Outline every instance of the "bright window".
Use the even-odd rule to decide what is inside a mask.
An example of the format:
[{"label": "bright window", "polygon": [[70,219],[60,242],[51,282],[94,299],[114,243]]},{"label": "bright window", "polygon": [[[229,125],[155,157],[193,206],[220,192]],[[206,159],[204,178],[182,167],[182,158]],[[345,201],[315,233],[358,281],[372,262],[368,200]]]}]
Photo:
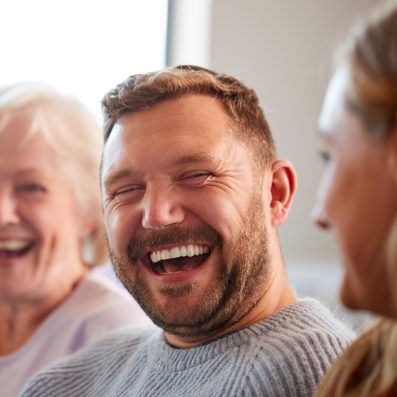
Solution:
[{"label": "bright window", "polygon": [[6,85],[21,81],[44,81],[81,99],[96,115],[100,116],[100,101],[105,92],[132,74],[160,69],[165,66],[167,26],[167,0],[24,0],[0,0],[0,46],[1,50],[0,85]]}]

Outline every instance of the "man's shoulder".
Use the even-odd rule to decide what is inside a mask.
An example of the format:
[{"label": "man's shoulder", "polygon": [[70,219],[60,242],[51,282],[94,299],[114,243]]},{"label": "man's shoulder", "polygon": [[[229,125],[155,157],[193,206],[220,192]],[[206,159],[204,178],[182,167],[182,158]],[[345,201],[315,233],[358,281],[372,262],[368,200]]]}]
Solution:
[{"label": "man's shoulder", "polygon": [[239,347],[246,352],[240,355],[242,361],[239,365],[247,365],[246,374],[246,389],[266,390],[266,395],[311,395],[318,383],[332,363],[354,337],[354,333],[331,314],[329,310],[317,301],[310,299],[304,299],[279,311],[272,316],[253,326],[249,331],[254,333],[255,337],[251,338],[248,344]]},{"label": "man's shoulder", "polygon": [[342,318],[337,318],[337,313],[332,311],[322,303],[315,299],[311,298],[305,298],[298,301],[296,305],[297,309],[296,320],[295,326],[302,329],[304,335],[315,334],[319,336],[326,337],[335,338],[348,344],[357,336],[347,322],[344,322]]},{"label": "man's shoulder", "polygon": [[314,346],[319,344],[325,347],[329,346],[337,350],[341,350],[355,338],[355,333],[345,324],[334,316],[328,308],[315,299],[308,298],[300,300],[296,303],[288,306],[258,324],[258,327],[262,327],[265,331],[261,335],[260,339],[264,345],[271,347],[273,341],[276,345],[280,344],[283,346],[288,343],[292,343],[298,347],[302,343],[310,343]]}]

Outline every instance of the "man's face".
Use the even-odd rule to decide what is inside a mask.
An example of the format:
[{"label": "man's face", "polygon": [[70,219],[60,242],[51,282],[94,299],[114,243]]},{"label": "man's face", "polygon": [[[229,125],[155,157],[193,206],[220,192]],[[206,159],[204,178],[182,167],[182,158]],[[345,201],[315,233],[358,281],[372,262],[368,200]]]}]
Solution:
[{"label": "man's face", "polygon": [[267,287],[269,271],[267,241],[268,215],[265,209],[270,198],[263,187],[266,177],[255,175],[249,150],[230,131],[230,119],[217,99],[208,96],[193,95],[164,102],[148,110],[123,116],[115,126],[104,149],[101,181],[103,193],[106,231],[113,264],[121,280],[156,324],[174,335],[198,336],[212,333],[237,320],[251,309]]}]

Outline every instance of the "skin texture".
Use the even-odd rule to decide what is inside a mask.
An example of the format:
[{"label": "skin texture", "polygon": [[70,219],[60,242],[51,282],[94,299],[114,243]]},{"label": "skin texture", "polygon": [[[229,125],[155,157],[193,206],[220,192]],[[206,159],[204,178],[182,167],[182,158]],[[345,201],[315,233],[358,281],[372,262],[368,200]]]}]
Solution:
[{"label": "skin texture", "polygon": [[397,212],[397,193],[395,179],[395,133],[388,139],[377,141],[370,138],[359,117],[344,106],[344,94],[347,87],[347,75],[345,69],[339,69],[330,82],[319,121],[320,134],[325,146],[324,156],[326,161],[325,168],[319,189],[314,214],[317,224],[324,228],[333,228],[340,247],[345,272],[340,294],[342,302],[350,308],[370,310],[379,314],[390,315],[392,310],[389,306],[390,294],[386,272],[385,255],[385,246],[391,225]]},{"label": "skin texture", "polygon": [[[113,264],[120,278],[156,324],[164,328],[168,342],[177,347],[190,347],[220,335],[256,322],[295,300],[286,278],[277,237],[277,228],[286,218],[295,189],[295,174],[289,163],[281,161],[272,163],[259,175],[254,169],[249,151],[231,132],[231,122],[219,100],[207,96],[191,95],[179,99],[166,101],[144,111],[125,115],[116,124],[104,149],[101,180],[102,185],[106,231]],[[210,252],[199,265],[184,271],[163,275],[155,274],[147,264],[148,254],[154,250],[168,249],[188,242],[208,247]]]},{"label": "skin texture", "polygon": [[80,241],[89,231],[88,225],[89,221],[80,213],[67,172],[67,163],[58,157],[49,146],[40,133],[27,140],[25,132],[30,120],[22,114],[12,120],[0,134],[0,241],[25,240],[30,242],[32,248],[23,255],[11,257],[0,255],[0,314],[2,318],[0,329],[1,340],[0,349],[2,353],[13,351],[27,339],[46,316],[66,298],[86,271],[80,257]]}]

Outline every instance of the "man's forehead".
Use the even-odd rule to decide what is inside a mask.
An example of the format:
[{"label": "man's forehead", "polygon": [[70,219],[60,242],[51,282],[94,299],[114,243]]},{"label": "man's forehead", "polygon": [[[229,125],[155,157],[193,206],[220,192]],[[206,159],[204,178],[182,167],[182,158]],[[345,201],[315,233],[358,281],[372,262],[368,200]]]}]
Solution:
[{"label": "man's forehead", "polygon": [[161,105],[140,112],[125,114],[114,124],[112,131],[104,148],[102,162],[102,173],[118,167],[119,163],[127,162],[137,168],[146,169],[144,164],[150,158],[156,157],[157,165],[162,162],[166,165],[174,165],[204,161],[212,161],[226,157],[225,148],[231,145],[245,147],[232,131],[234,125],[224,110],[220,101],[214,97],[193,95],[180,98],[173,102],[167,101]]},{"label": "man's forehead", "polygon": [[[163,160],[165,164],[171,167],[187,164],[193,164],[218,161],[227,155],[224,150],[218,150],[217,146],[208,147],[208,150],[203,150],[198,146],[191,144],[186,144],[182,143],[179,145],[174,145],[170,144],[164,152],[158,154],[157,159],[160,163]],[[121,163],[126,162],[131,165],[140,158],[149,158],[152,152],[149,148],[146,152],[145,147],[141,147],[141,151],[137,152],[137,145],[135,145],[128,139],[128,135],[121,131],[116,131],[114,137],[106,145],[103,150],[102,159],[102,172],[108,171],[116,167]],[[156,147],[156,141],[153,141],[152,146]],[[138,162],[143,166],[145,162]],[[240,146],[238,143],[232,146]]]},{"label": "man's forehead", "polygon": [[149,135],[157,134],[154,139],[161,138],[165,136],[179,133],[189,135],[196,134],[198,138],[203,135],[210,139],[215,136],[229,135],[235,128],[234,124],[224,109],[222,102],[217,98],[206,95],[187,95],[179,98],[166,100],[149,108],[135,112],[124,113],[114,124],[110,134],[105,144],[105,149],[112,146],[115,141],[119,144],[121,139],[124,143],[136,139],[147,139]]},{"label": "man's forehead", "polygon": [[200,116],[213,117],[220,119],[226,119],[231,122],[230,116],[223,102],[218,98],[208,94],[192,93],[176,97],[168,98],[142,109],[127,111],[124,113],[115,121],[109,134],[110,137],[120,126],[120,124],[138,124],[141,122],[148,123],[156,121],[157,117],[163,120],[169,118],[177,120],[179,116],[182,117],[185,113],[189,114],[192,120],[198,120]]},{"label": "man's forehead", "polygon": [[[171,145],[161,152],[154,150],[137,152],[135,146],[129,142],[124,145],[120,141],[120,137],[115,137],[104,150],[101,167],[101,178],[104,184],[109,184],[121,179],[127,179],[133,177],[141,177],[147,173],[156,172],[160,172],[165,173],[175,171],[184,166],[212,167],[219,168],[230,167],[234,164],[246,161],[246,156],[248,151],[245,145],[239,144],[234,141],[224,145],[223,142],[218,146],[207,146],[207,150],[201,150],[200,147],[193,144],[187,145]],[[155,141],[152,146],[156,146]]]}]

